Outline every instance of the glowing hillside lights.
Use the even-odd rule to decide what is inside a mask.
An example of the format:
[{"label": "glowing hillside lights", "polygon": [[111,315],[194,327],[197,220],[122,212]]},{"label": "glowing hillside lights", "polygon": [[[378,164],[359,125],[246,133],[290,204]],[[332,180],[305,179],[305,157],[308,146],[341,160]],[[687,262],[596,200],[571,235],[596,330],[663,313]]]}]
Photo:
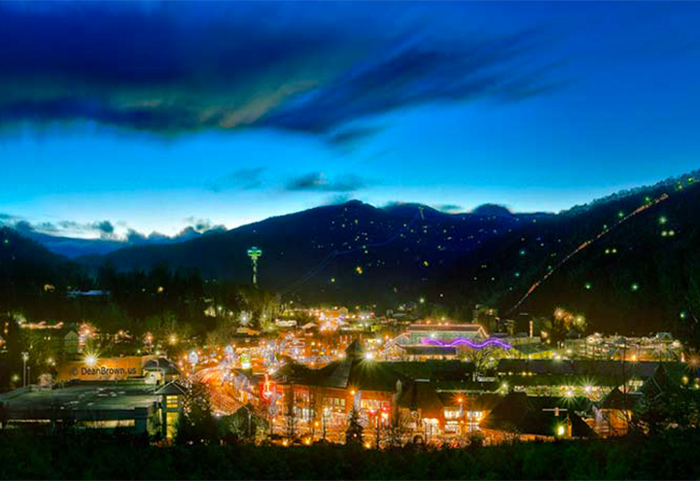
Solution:
[{"label": "glowing hillside lights", "polygon": [[584,286],[586,290],[590,290],[592,288],[592,284],[590,282],[586,282]]},{"label": "glowing hillside lights", "polygon": [[631,290],[634,292],[638,291],[640,287],[638,283],[633,283],[631,286]]},{"label": "glowing hillside lights", "polygon": [[667,218],[665,216],[661,216],[660,218],[659,216],[659,224],[663,225],[667,223]]},{"label": "glowing hillside lights", "polygon": [[566,430],[565,426],[560,424],[560,425],[557,426],[557,431],[556,429],[557,436],[562,437],[565,435],[566,431]]},{"label": "glowing hillside lights", "polygon": [[454,347],[458,345],[465,345],[475,349],[481,349],[491,345],[495,345],[504,349],[512,349],[512,345],[497,338],[489,338],[482,342],[477,342],[467,338],[460,337],[451,341],[443,341],[439,339],[425,338],[421,339],[421,343],[436,345],[444,347]]}]

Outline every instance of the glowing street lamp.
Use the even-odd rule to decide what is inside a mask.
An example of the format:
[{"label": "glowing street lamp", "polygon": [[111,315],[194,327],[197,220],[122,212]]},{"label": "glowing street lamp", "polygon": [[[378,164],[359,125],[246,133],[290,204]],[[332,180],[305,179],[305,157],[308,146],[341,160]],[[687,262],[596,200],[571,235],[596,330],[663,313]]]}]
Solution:
[{"label": "glowing street lamp", "polygon": [[23,387],[26,387],[27,383],[27,368],[26,364],[29,359],[29,353],[25,351],[26,352],[22,352],[23,368]]},{"label": "glowing street lamp", "polygon": [[98,363],[98,359],[97,355],[93,354],[87,354],[84,360],[86,366],[90,367],[94,367]]}]

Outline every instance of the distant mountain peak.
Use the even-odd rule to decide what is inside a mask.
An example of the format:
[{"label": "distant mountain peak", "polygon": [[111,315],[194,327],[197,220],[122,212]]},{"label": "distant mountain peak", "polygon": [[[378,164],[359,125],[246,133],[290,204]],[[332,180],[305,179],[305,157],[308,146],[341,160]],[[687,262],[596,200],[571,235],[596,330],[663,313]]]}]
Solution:
[{"label": "distant mountain peak", "polygon": [[513,212],[512,212],[506,207],[502,205],[490,203],[486,203],[479,206],[475,208],[471,213],[475,215],[486,216],[493,216],[509,218],[514,216]]}]

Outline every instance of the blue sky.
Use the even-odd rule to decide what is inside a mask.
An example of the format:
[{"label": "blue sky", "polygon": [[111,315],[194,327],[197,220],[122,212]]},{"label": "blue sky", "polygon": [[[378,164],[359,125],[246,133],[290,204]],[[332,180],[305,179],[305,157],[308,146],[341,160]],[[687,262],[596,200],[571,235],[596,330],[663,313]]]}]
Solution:
[{"label": "blue sky", "polygon": [[396,201],[458,206],[465,212],[483,203],[502,203],[517,211],[558,211],[621,189],[653,182],[698,168],[700,113],[700,4],[693,2],[633,2],[257,3],[118,2],[114,3],[0,3],[0,162],[4,180],[0,194],[0,219],[52,233],[82,236],[123,237],[130,230],[174,235],[193,224],[202,230],[223,225],[228,227],[353,197],[379,206]]}]

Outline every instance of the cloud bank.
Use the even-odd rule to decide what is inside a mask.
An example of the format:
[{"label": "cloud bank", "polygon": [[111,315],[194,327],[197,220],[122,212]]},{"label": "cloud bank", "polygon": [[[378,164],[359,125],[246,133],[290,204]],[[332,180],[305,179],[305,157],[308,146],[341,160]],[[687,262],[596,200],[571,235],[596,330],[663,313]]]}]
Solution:
[{"label": "cloud bank", "polygon": [[168,136],[207,130],[233,130],[243,128],[273,129],[322,136],[335,143],[354,142],[375,130],[358,124],[369,118],[422,104],[462,102],[478,99],[516,100],[540,92],[546,82],[531,53],[536,37],[531,33],[489,36],[470,35],[463,30],[450,37],[427,23],[417,28],[379,6],[354,8],[351,16],[346,6],[321,4],[211,3],[162,2],[66,3],[8,2],[0,4],[0,129],[27,123],[37,125],[81,121]]},{"label": "cloud bank", "polygon": [[13,228],[23,235],[45,243],[50,242],[52,238],[58,239],[69,238],[77,240],[94,240],[107,241],[117,247],[128,245],[158,244],[180,242],[213,233],[223,232],[227,230],[226,226],[212,223],[209,219],[204,219],[192,217],[184,219],[185,227],[175,235],[170,236],[154,231],[149,234],[145,234],[125,225],[126,231],[122,233],[118,233],[114,223],[108,220],[83,223],[65,220],[54,222],[32,222],[17,216],[0,213],[0,226],[5,226]]}]

